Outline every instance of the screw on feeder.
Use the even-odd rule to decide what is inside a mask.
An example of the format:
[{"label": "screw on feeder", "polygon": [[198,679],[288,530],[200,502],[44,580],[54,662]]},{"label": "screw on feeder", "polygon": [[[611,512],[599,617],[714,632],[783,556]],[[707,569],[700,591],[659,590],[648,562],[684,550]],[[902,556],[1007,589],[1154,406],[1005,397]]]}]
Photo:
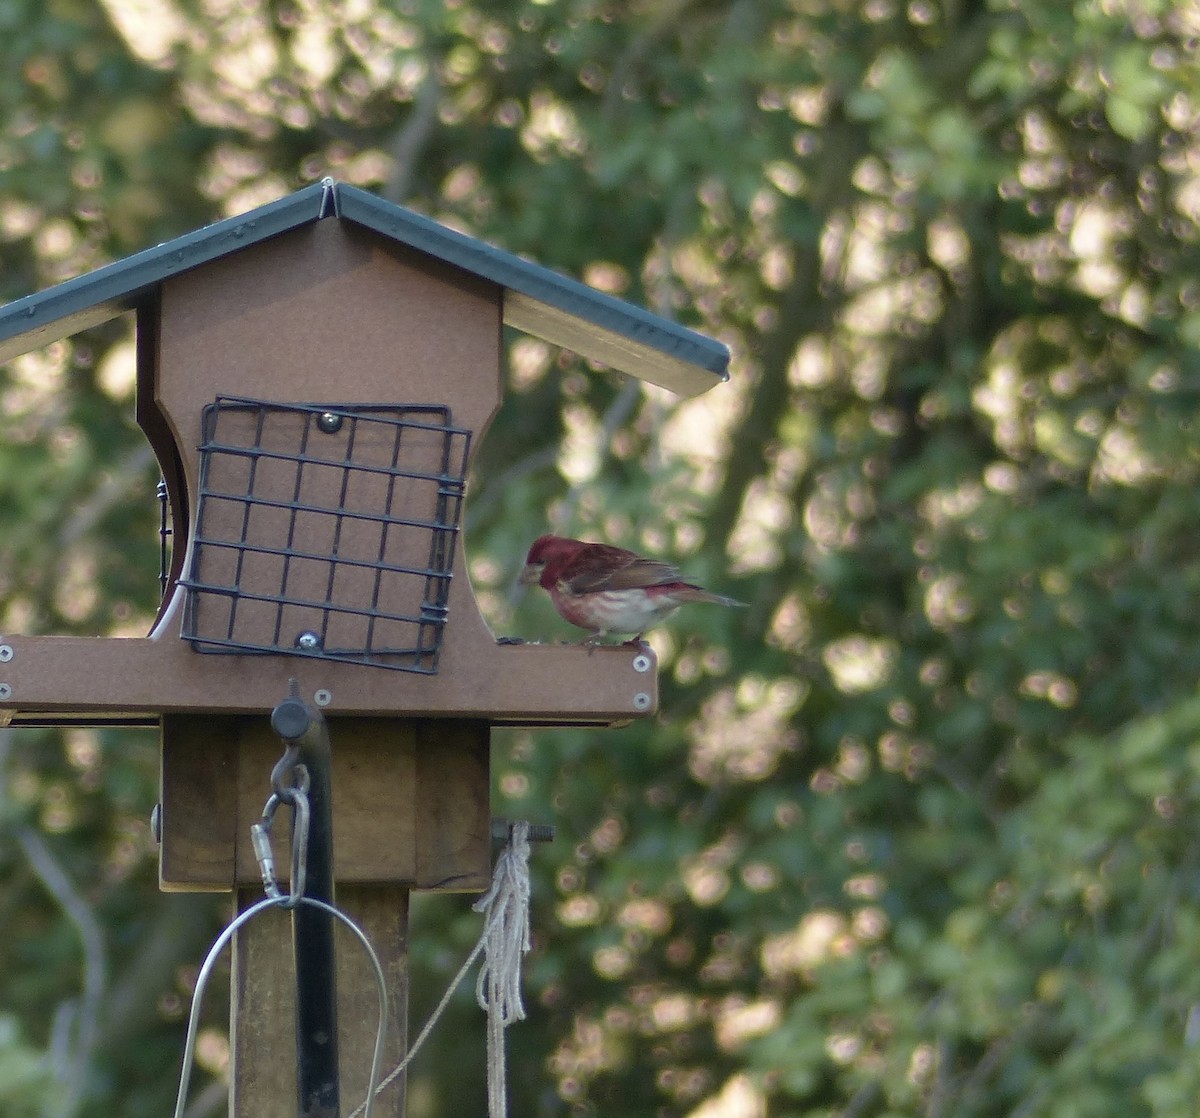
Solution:
[{"label": "screw on feeder", "polygon": [[315,691],[313,697],[315,705],[322,708],[327,707],[332,703],[333,697],[331,691],[323,688]]},{"label": "screw on feeder", "polygon": [[[12,660],[14,655],[12,647],[6,644],[0,644],[0,663],[6,663]],[[6,700],[12,697],[12,686],[6,683],[0,683],[0,700]]]},{"label": "screw on feeder", "polygon": [[645,692],[637,692],[633,698],[633,704],[634,708],[640,711],[649,709],[651,702],[651,698],[649,694]]},{"label": "screw on feeder", "polygon": [[328,434],[333,434],[338,432],[343,425],[344,417],[336,412],[326,411],[320,414],[316,421],[316,425],[321,432]]},{"label": "screw on feeder", "polygon": [[311,630],[303,630],[295,637],[295,645],[297,649],[307,652],[312,652],[319,651],[322,647],[322,640],[320,634]]},{"label": "screw on feeder", "polygon": [[644,654],[639,654],[632,660],[632,666],[635,672],[642,673],[649,671],[652,665],[650,657]]}]

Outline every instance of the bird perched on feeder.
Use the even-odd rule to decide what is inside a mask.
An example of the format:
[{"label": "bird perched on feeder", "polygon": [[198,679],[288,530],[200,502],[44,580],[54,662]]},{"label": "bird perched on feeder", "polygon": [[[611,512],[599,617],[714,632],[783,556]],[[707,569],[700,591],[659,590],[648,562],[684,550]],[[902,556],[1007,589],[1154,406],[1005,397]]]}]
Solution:
[{"label": "bird perched on feeder", "polygon": [[728,606],[741,606],[745,603],[707,591],[683,577],[675,566],[614,546],[543,534],[530,547],[520,579],[524,585],[538,584],[547,590],[558,613],[570,623],[591,632],[585,643],[592,646],[608,634],[636,634],[632,640],[639,641],[643,633],[685,603],[710,603]]}]

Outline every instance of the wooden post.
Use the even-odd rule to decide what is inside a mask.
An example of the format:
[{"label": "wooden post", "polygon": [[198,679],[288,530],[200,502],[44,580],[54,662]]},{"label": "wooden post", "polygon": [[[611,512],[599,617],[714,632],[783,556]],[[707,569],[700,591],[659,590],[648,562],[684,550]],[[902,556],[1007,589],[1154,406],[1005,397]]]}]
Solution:
[{"label": "wooden post", "polygon": [[[408,903],[410,888],[471,892],[484,891],[490,878],[489,726],[475,720],[330,719],[336,901],[372,941],[388,979],[391,1021],[384,1057],[385,1076],[402,1059],[407,1047]],[[163,719],[161,876],[163,888],[178,890],[233,890],[240,911],[262,897],[258,866],[250,846],[249,831],[270,793],[270,771],[283,749],[264,712],[263,718],[178,716]],[[235,939],[232,977],[230,1118],[292,1118],[295,1114],[295,987],[289,915],[272,909],[241,930]],[[342,927],[336,937],[342,1111],[349,1113],[364,1100],[377,1025],[377,996],[373,968],[350,932]],[[402,1118],[405,1109],[403,1076],[376,1100],[377,1118]],[[277,871],[285,880],[290,860],[286,824],[272,831]]]},{"label": "wooden post", "polygon": [[[231,1012],[231,1045],[232,1055],[230,1116],[261,1116],[265,1118],[295,1118],[296,1072],[294,1056],[295,976],[292,968],[290,919],[284,910],[271,910],[238,932],[234,945]],[[361,927],[379,955],[388,982],[389,1026],[384,1052],[383,1076],[397,1066],[407,1052],[408,957],[408,889],[373,885],[342,885],[337,888],[337,905]],[[377,986],[374,971],[356,938],[339,923],[336,934],[339,1043],[341,1058],[341,1097],[343,1113],[350,1113],[365,1100],[376,1029]],[[376,1099],[375,1118],[403,1118],[405,1111],[405,1078],[402,1074]],[[239,912],[261,899],[261,892],[245,887],[236,894]]]}]

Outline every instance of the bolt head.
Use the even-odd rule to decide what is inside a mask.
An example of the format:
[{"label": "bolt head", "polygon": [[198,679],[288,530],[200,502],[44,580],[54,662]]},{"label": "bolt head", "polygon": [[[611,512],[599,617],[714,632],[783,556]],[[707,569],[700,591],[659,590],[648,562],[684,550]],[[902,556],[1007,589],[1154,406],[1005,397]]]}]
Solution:
[{"label": "bolt head", "polygon": [[322,413],[317,417],[316,424],[318,429],[324,433],[331,434],[338,432],[343,425],[344,417],[338,413],[327,411]]}]

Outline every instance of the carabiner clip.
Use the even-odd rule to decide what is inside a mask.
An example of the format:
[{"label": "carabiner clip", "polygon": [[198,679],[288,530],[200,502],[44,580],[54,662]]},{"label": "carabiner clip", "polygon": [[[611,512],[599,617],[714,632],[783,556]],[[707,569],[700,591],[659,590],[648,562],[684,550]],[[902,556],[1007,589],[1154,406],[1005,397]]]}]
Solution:
[{"label": "carabiner clip", "polygon": [[310,812],[310,808],[307,792],[309,780],[307,771],[303,765],[295,765],[297,780],[296,785],[283,787],[281,791],[273,792],[266,802],[260,821],[251,825],[251,839],[267,896],[276,899],[284,896],[277,879],[270,833],[278,807],[283,802],[292,808],[291,873],[289,893],[283,903],[284,908],[294,907],[305,893]]}]

